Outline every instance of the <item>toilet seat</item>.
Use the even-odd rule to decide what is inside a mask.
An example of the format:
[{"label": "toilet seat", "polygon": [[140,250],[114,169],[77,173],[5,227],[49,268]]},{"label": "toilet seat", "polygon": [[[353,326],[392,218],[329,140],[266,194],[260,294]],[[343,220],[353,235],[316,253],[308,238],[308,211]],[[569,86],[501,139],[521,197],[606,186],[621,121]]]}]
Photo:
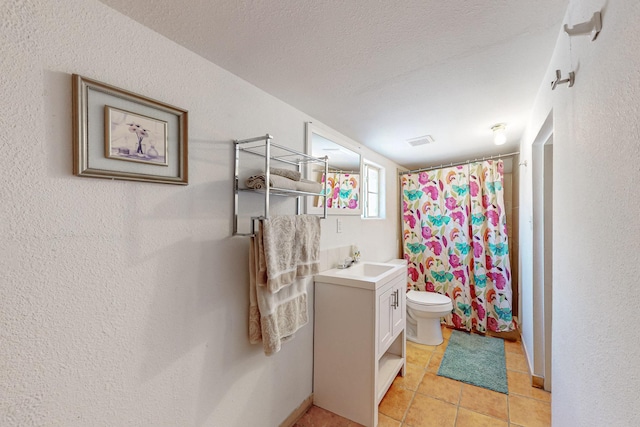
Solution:
[{"label": "toilet seat", "polygon": [[430,311],[434,311],[439,309],[450,310],[452,306],[452,302],[450,298],[445,295],[439,294],[435,292],[411,290],[406,295],[407,303],[420,307],[417,309],[422,309]]}]

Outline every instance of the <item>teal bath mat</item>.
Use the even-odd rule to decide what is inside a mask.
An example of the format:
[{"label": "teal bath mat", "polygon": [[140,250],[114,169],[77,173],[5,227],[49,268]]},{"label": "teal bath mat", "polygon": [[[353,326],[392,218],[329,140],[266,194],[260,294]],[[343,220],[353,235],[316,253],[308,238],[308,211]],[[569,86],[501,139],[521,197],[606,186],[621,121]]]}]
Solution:
[{"label": "teal bath mat", "polygon": [[499,392],[508,394],[504,342],[501,338],[486,337],[453,330],[439,369],[438,375]]}]

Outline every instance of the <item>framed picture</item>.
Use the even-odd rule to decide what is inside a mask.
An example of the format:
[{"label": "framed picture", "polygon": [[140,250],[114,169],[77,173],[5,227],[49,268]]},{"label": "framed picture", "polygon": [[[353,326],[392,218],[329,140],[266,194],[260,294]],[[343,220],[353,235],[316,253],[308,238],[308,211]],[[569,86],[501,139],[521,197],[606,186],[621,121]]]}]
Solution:
[{"label": "framed picture", "polygon": [[74,174],[78,176],[153,182],[188,185],[188,111],[93,80],[74,74],[73,79]]}]

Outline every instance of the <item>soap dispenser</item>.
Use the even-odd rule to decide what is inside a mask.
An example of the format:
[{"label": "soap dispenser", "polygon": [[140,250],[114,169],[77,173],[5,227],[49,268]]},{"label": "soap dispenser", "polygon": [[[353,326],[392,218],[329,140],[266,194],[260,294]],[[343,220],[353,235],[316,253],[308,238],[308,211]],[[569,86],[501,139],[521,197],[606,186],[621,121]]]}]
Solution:
[{"label": "soap dispenser", "polygon": [[354,262],[358,262],[360,258],[360,252],[357,246],[353,245],[352,248],[352,257]]}]

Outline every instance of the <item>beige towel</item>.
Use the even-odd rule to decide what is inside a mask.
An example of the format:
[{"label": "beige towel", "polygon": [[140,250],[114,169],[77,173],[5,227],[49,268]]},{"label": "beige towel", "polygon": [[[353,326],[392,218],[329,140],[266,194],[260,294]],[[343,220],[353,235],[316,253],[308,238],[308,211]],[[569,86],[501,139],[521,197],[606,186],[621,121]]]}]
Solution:
[{"label": "beige towel", "polygon": [[295,183],[296,190],[310,193],[319,194],[323,191],[324,186],[325,185],[314,181],[303,179],[300,180]]},{"label": "beige towel", "polygon": [[266,266],[267,288],[270,292],[276,292],[280,289],[291,284],[297,276],[307,276],[317,274],[319,267],[320,217],[313,215],[296,215],[294,216],[276,216],[262,221],[264,227],[262,243],[264,254],[264,265]]},{"label": "beige towel", "polygon": [[258,258],[257,254],[258,250],[257,236],[252,236],[250,242],[249,263],[250,293],[249,320],[249,339],[251,344],[256,344],[262,341],[261,325],[257,294],[257,281],[259,266],[257,262]]},{"label": "beige towel", "polygon": [[301,179],[301,173],[297,171],[287,169],[271,167],[270,170],[269,168],[271,174],[278,175],[296,181],[300,181]]},{"label": "beige towel", "polygon": [[[296,181],[277,175],[271,174],[269,181],[270,187],[280,188],[284,189],[295,190],[297,189]],[[246,179],[246,183],[247,187],[253,189],[266,189],[266,180],[265,174],[260,174],[258,175],[254,175]]]},{"label": "beige towel", "polygon": [[279,351],[282,343],[292,339],[297,330],[308,323],[308,307],[306,287],[308,282],[312,278],[297,278],[291,285],[275,293],[268,292],[264,286],[257,286],[257,298],[260,315],[260,320],[263,348],[266,355],[271,355]]},{"label": "beige towel", "polygon": [[262,242],[264,255],[264,263],[266,267],[266,286],[268,291],[272,292],[276,292],[280,289],[291,284],[294,280],[297,274],[297,269],[298,255],[296,237],[296,216],[275,216],[261,221],[263,228]]},{"label": "beige towel", "polygon": [[254,344],[262,341],[265,354],[271,355],[279,351],[282,343],[292,339],[295,332],[301,327],[308,323],[307,283],[312,278],[296,278],[292,283],[276,292],[269,292],[267,288],[263,266],[260,259],[265,257],[260,252],[262,246],[260,242],[263,238],[263,228],[261,222],[257,235],[251,238],[249,264],[250,262],[250,299],[249,322],[249,334],[250,342]]},{"label": "beige towel", "polygon": [[[322,191],[324,185],[314,181],[303,179],[297,181],[278,175],[270,174],[269,184],[271,188],[275,188],[300,191],[318,194]],[[266,183],[265,174],[259,174],[248,177],[245,182],[248,188],[253,189],[266,189]]]},{"label": "beige towel", "polygon": [[320,217],[313,215],[299,215],[295,216],[296,222],[295,243],[296,245],[295,250],[297,254],[296,271],[297,276],[308,276],[317,274],[319,272],[320,260],[320,240],[321,234]]}]

